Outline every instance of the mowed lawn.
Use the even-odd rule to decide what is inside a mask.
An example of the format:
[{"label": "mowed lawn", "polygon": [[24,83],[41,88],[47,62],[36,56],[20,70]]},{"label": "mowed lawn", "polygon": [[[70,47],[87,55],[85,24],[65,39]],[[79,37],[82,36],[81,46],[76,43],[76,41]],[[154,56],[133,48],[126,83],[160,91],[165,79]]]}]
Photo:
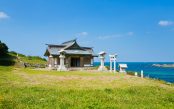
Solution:
[{"label": "mowed lawn", "polygon": [[75,71],[67,72],[49,71],[45,71],[30,69],[26,69],[10,67],[0,67],[0,108],[5,109],[114,109],[118,108],[125,109],[174,109],[174,85],[168,84],[163,83],[165,82],[149,79],[144,79],[128,75],[120,74],[115,74],[107,72],[95,72]]}]

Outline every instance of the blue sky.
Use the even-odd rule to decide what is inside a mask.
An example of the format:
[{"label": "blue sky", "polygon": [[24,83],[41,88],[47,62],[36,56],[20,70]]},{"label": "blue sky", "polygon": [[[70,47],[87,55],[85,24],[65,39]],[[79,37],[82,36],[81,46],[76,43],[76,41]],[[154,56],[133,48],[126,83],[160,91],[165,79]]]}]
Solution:
[{"label": "blue sky", "polygon": [[105,50],[108,54],[113,53],[118,53],[118,61],[139,61],[143,62],[166,61],[174,62],[174,11],[174,0],[14,0],[0,0],[0,40],[8,44],[10,50],[16,51],[28,55],[36,55],[43,56],[43,55],[46,48],[45,43],[59,44],[62,42],[76,38],[79,43],[84,46],[93,46],[96,53]]}]

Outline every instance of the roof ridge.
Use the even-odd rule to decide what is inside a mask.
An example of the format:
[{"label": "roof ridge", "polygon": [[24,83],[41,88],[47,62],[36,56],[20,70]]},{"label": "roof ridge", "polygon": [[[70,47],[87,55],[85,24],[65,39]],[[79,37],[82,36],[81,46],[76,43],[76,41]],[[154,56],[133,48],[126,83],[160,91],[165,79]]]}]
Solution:
[{"label": "roof ridge", "polygon": [[72,42],[76,42],[77,38],[75,38],[75,39],[64,42],[61,44],[66,44]]},{"label": "roof ridge", "polygon": [[67,48],[68,48],[74,44],[76,42],[74,42],[68,45],[61,49],[65,49],[64,50]]}]

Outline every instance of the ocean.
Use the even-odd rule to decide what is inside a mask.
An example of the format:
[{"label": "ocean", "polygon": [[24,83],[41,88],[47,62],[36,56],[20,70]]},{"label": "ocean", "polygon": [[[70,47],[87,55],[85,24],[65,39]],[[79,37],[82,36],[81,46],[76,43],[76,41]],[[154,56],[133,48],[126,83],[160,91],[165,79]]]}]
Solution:
[{"label": "ocean", "polygon": [[[118,71],[118,64],[122,64],[120,63],[124,64],[123,63],[128,65],[127,71],[137,72],[140,73],[141,71],[142,70],[143,70],[145,78],[146,77],[153,78],[166,81],[167,82],[169,82],[174,83],[174,68],[166,68],[153,66],[153,64],[174,64],[174,62],[117,62],[116,67]],[[94,66],[99,66],[100,64],[100,62],[94,62]],[[110,63],[109,62],[105,62],[105,66],[110,66]]]}]

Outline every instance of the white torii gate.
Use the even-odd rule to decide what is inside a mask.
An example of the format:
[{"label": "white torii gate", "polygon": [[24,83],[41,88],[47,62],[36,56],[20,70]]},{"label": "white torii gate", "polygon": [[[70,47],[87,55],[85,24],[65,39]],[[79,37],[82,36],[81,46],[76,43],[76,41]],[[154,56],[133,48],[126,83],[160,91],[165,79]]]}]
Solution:
[{"label": "white torii gate", "polygon": [[109,55],[110,59],[110,71],[111,73],[113,69],[112,68],[112,63],[114,63],[114,72],[116,72],[116,60],[117,54],[111,54],[113,55]]}]

